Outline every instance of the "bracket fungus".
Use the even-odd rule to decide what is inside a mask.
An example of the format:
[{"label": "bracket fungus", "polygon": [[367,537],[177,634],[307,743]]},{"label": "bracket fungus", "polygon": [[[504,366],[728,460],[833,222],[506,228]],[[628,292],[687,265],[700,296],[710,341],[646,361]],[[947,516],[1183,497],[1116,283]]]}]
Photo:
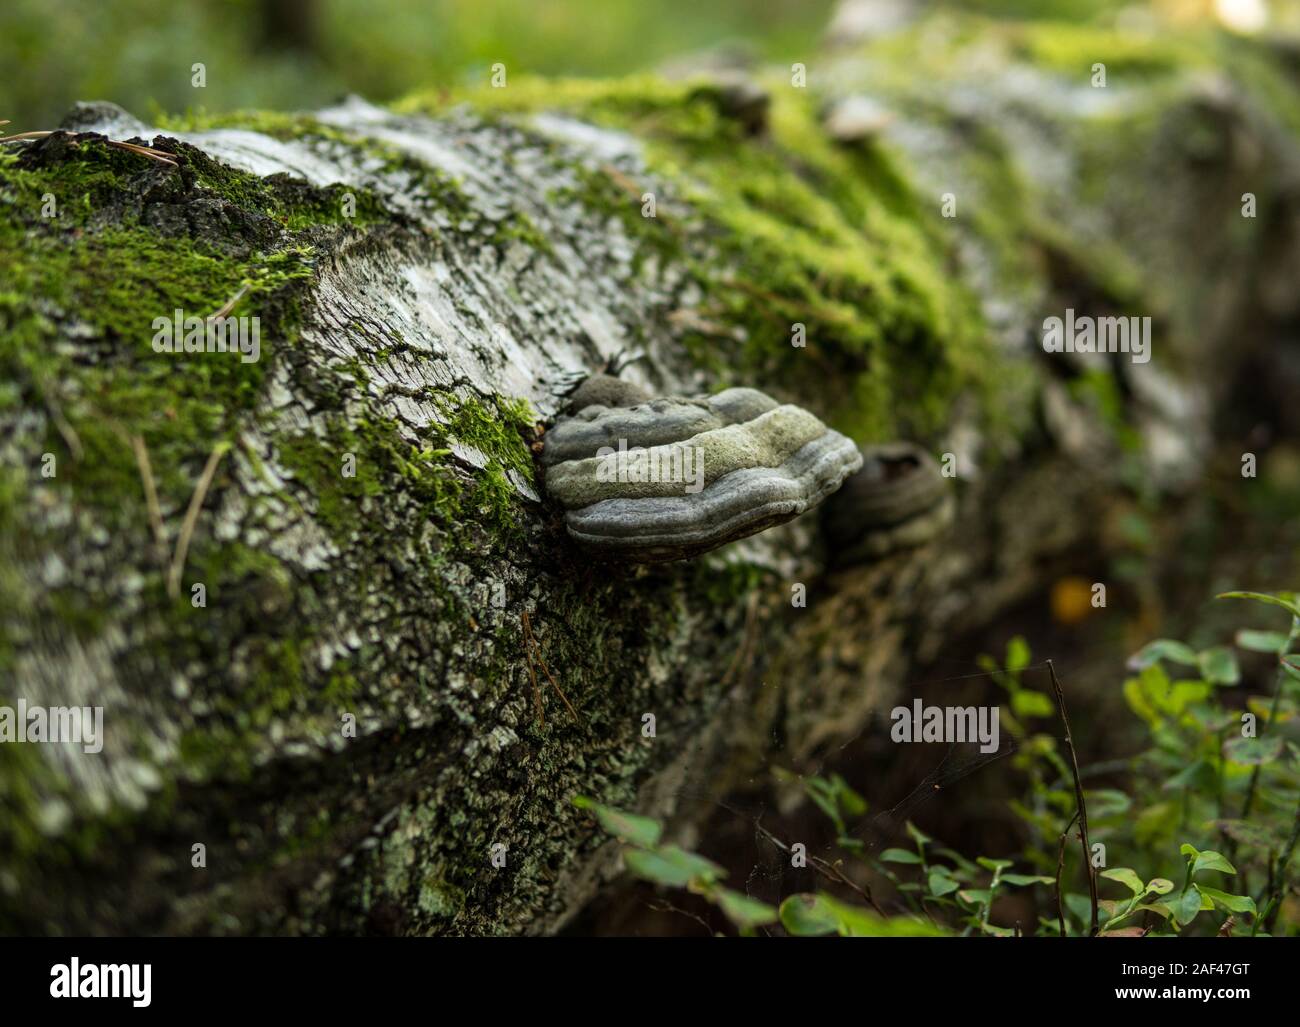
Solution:
[{"label": "bracket fungus", "polygon": [[923,448],[907,442],[896,442],[862,448],[863,468],[849,479],[824,509],[824,528],[836,562],[845,565],[866,562],[902,549],[921,545],[941,533],[952,521],[955,504],[936,460]]},{"label": "bracket fungus", "polygon": [[[659,562],[689,558],[789,520],[818,504],[862,465],[856,446],[799,406],[779,403],[755,389],[731,388],[713,396],[690,398],[665,397],[622,405],[590,404],[560,419],[546,435],[541,455],[547,493],[564,507],[569,536],[589,551],[633,562]],[[614,401],[639,398],[636,393],[613,397]]]}]

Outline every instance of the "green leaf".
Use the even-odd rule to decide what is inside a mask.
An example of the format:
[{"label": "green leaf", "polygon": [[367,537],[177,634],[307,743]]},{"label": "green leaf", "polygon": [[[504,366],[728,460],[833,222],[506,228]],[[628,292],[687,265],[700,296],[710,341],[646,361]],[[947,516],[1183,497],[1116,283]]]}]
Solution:
[{"label": "green leaf", "polygon": [[1244,591],[1233,591],[1216,595],[1218,599],[1228,598],[1249,599],[1286,609],[1295,617],[1300,617],[1300,604],[1297,604],[1294,594],[1287,592],[1272,594]]},{"label": "green leaf", "polygon": [[1192,886],[1176,899],[1167,904],[1175,920],[1180,924],[1188,924],[1201,911],[1202,897],[1196,887]]},{"label": "green leaf", "polygon": [[849,816],[860,816],[866,812],[868,807],[866,801],[850,787],[840,774],[832,774],[830,778],[812,777],[805,781],[805,789],[807,793],[829,818],[842,830],[843,829],[842,814]]},{"label": "green leaf", "polygon": [[897,848],[890,848],[883,851],[879,858],[883,862],[888,862],[904,864],[920,864],[923,860],[915,853],[910,851]]},{"label": "green leaf", "polygon": [[823,896],[809,893],[791,895],[783,901],[779,909],[779,918],[782,925],[792,936],[819,936],[838,932],[839,921],[826,902]]},{"label": "green leaf", "polygon": [[1195,874],[1203,870],[1214,870],[1229,874],[1237,874],[1234,866],[1218,852],[1211,850],[1205,850],[1197,853],[1193,866],[1192,873]]},{"label": "green leaf", "polygon": [[1176,716],[1184,712],[1187,708],[1208,698],[1211,693],[1212,686],[1209,682],[1186,680],[1180,680],[1173,683],[1166,698],[1162,704],[1164,709],[1170,714]]},{"label": "green leaf", "polygon": [[1289,635],[1283,632],[1242,629],[1236,633],[1235,644],[1240,648],[1251,651],[1275,654],[1282,654],[1288,645]]},{"label": "green leaf", "polygon": [[1089,896],[1078,893],[1067,892],[1063,899],[1068,911],[1077,919],[1084,924],[1089,924],[1091,917],[1091,904]]},{"label": "green leaf", "polygon": [[1255,714],[1256,718],[1267,723],[1282,723],[1294,719],[1297,713],[1297,705],[1295,701],[1284,697],[1279,700],[1275,717],[1273,707],[1273,697],[1267,696],[1249,696],[1246,702],[1248,711]]},{"label": "green leaf", "polygon": [[848,937],[890,937],[943,936],[946,932],[930,923],[908,916],[883,918],[864,908],[846,903],[826,894],[819,894],[818,898],[836,920],[839,934]]},{"label": "green leaf", "polygon": [[656,820],[628,813],[599,803],[586,796],[578,795],[572,801],[575,807],[591,812],[605,831],[623,841],[650,849],[659,843],[663,828]]},{"label": "green leaf", "polygon": [[1164,878],[1154,878],[1147,883],[1146,888],[1147,893],[1162,895],[1168,894],[1173,890],[1175,886],[1173,882]]},{"label": "green leaf", "polygon": [[1173,912],[1168,904],[1164,903],[1144,903],[1135,907],[1131,912],[1135,913],[1139,911],[1152,911],[1166,920],[1173,916]]},{"label": "green leaf", "polygon": [[712,893],[711,897],[729,919],[740,929],[747,929],[774,923],[778,918],[778,911],[767,904],[726,888],[718,888]]},{"label": "green leaf", "polygon": [[1023,689],[1011,696],[1011,704],[1014,715],[1019,718],[1039,717],[1037,718],[1052,717],[1055,713],[1055,708],[1050,698],[1043,693],[1030,689]]},{"label": "green leaf", "polygon": [[1142,895],[1146,892],[1146,887],[1138,876],[1132,869],[1125,867],[1117,867],[1101,871],[1100,876],[1123,884],[1129,888],[1134,896]]},{"label": "green leaf", "polygon": [[941,856],[952,861],[957,866],[952,872],[952,876],[964,879],[968,876],[976,874],[979,869],[978,865],[947,846],[936,845],[933,850],[936,855]]},{"label": "green leaf", "polygon": [[1219,890],[1198,885],[1200,892],[1230,912],[1257,915],[1257,910],[1254,900],[1248,896],[1229,894]]},{"label": "green leaf", "polygon": [[805,791],[818,807],[836,826],[838,830],[843,830],[844,825],[834,793],[833,788],[829,781],[819,777],[811,777],[805,783]]},{"label": "green leaf", "polygon": [[1003,874],[1000,879],[1001,883],[1016,887],[1037,884],[1043,884],[1047,885],[1054,884],[1054,877],[1043,875]]},{"label": "green leaf", "polygon": [[1013,861],[1009,860],[998,860],[987,857],[977,857],[976,863],[980,866],[991,871],[996,871],[1000,869],[1005,869],[1013,865]]},{"label": "green leaf", "polygon": [[1208,682],[1218,685],[1236,685],[1240,679],[1240,673],[1235,656],[1229,648],[1222,646],[1216,646],[1200,652],[1197,658],[1199,668],[1204,679]]},{"label": "green leaf", "polygon": [[868,809],[868,802],[857,792],[838,774],[833,774],[831,779],[839,806],[847,816],[860,816],[866,813]]},{"label": "green leaf", "polygon": [[725,877],[725,870],[705,858],[673,846],[664,846],[651,851],[635,849],[624,852],[624,860],[627,866],[635,875],[652,882],[674,887],[684,887],[695,881],[712,882]]},{"label": "green leaf", "polygon": [[1127,664],[1130,669],[1140,671],[1162,660],[1166,660],[1190,666],[1198,666],[1197,655],[1195,651],[1183,643],[1170,639],[1156,639],[1144,646],[1129,658]]},{"label": "green leaf", "polygon": [[1163,790],[1174,791],[1190,787],[1198,781],[1203,784],[1208,784],[1214,780],[1214,767],[1205,760],[1198,759],[1189,764],[1176,774],[1164,782],[1161,786]]},{"label": "green leaf", "polygon": [[959,883],[952,879],[945,870],[937,868],[930,871],[928,881],[931,894],[937,897],[941,897],[958,889]]},{"label": "green leaf", "polygon": [[1022,671],[1029,665],[1031,657],[1030,649],[1025,639],[1018,635],[1009,640],[1006,651],[1006,669],[1013,674]]},{"label": "green leaf", "polygon": [[927,835],[915,826],[911,821],[906,822],[906,829],[909,835],[921,846],[928,844],[933,840]]},{"label": "green leaf", "polygon": [[1273,761],[1282,753],[1283,739],[1274,736],[1263,738],[1249,738],[1237,737],[1227,740],[1222,746],[1223,756],[1234,763],[1249,766],[1259,766]]},{"label": "green leaf", "polygon": [[1090,819],[1099,821],[1103,818],[1112,815],[1125,813],[1132,807],[1132,799],[1125,793],[1117,789],[1099,789],[1087,791],[1088,810]]}]

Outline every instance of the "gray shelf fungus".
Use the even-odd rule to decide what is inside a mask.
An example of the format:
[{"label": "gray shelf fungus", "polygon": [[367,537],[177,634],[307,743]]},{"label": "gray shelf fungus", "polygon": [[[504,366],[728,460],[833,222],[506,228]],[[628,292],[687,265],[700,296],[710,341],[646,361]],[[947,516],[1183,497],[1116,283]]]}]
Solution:
[{"label": "gray shelf fungus", "polygon": [[[755,389],[733,388],[709,397],[641,399],[636,391],[618,395],[614,385],[594,384],[591,395],[622,404],[592,403],[561,419],[546,435],[541,455],[547,493],[565,508],[567,530],[576,543],[593,552],[632,562],[660,562],[689,558],[792,519],[821,502],[862,466],[856,445],[798,406],[781,404]],[[584,384],[574,396],[582,401]]]},{"label": "gray shelf fungus", "polygon": [[896,442],[862,448],[863,466],[825,506],[823,524],[834,562],[849,565],[877,559],[899,550],[921,545],[941,533],[952,521],[955,503],[935,458],[922,448],[908,442]]},{"label": "gray shelf fungus", "polygon": [[588,376],[574,391],[570,397],[566,408],[571,414],[592,406],[619,407],[627,407],[651,400],[651,394],[640,386],[610,374],[600,373]]}]

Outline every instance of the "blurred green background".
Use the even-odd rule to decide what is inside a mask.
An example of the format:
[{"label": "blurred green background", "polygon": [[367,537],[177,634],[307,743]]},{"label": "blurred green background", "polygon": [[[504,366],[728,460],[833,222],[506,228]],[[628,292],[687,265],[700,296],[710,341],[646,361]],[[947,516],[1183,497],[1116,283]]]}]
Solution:
[{"label": "blurred green background", "polygon": [[[819,41],[834,0],[177,0],[0,0],[0,117],[13,119],[11,130],[52,126],[75,100],[108,99],[144,116],[157,107],[173,112],[199,106],[216,111],[245,107],[300,108],[329,102],[351,91],[382,102],[421,86],[455,83],[488,73],[493,62],[503,61],[510,71],[602,76],[641,69],[661,60],[726,41],[751,40],[760,56],[807,51]],[[191,86],[191,64],[206,64],[207,87],[198,91]]]},{"label": "blurred green background", "polygon": [[[503,61],[510,71],[568,75],[610,75],[645,69],[673,57],[726,43],[744,43],[760,58],[804,60],[817,49],[837,0],[173,0],[0,0],[0,117],[13,120],[8,132],[52,127],[75,100],[111,99],[141,116],[200,107],[216,112],[244,107],[295,109],[328,103],[351,91],[381,102],[420,87],[456,84],[486,75],[493,62]],[[954,0],[933,4],[918,5],[970,9],[1001,17],[1045,17],[1104,21],[1149,9],[1176,20],[1250,16],[1256,10],[1293,11],[1298,0],[1016,0]],[[207,88],[191,87],[191,65],[206,65]],[[894,5],[908,0],[858,0],[869,5]]]}]

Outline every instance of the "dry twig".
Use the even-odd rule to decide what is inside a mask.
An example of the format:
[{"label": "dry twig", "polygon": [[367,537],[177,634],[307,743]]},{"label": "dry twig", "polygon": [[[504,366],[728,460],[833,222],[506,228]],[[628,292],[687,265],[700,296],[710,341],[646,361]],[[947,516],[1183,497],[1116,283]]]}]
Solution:
[{"label": "dry twig", "polygon": [[[174,168],[178,166],[175,155],[152,147],[116,140],[104,139],[105,145],[141,155]],[[44,138],[66,130],[40,130],[24,132],[0,137],[0,143],[29,139]],[[1,125],[9,122],[0,122]]]},{"label": "dry twig", "polygon": [[575,722],[580,720],[579,715],[551,672],[541,653],[540,648],[533,634],[528,614],[525,609],[522,613],[522,620],[526,645],[525,652],[529,667],[529,671],[532,678],[535,697],[540,722],[544,723],[542,712],[540,693],[533,664],[534,658],[557,693]]},{"label": "dry twig", "polygon": [[165,560],[166,548],[165,532],[161,512],[147,448],[142,436],[134,434],[130,436],[131,445],[135,454],[143,485],[150,524],[159,558]]},{"label": "dry twig", "polygon": [[238,303],[247,293],[249,289],[249,283],[245,282],[239,289],[220,309],[207,317],[207,322],[214,322],[223,320],[235,307]]},{"label": "dry twig", "polygon": [[190,542],[204,499],[214,477],[217,467],[230,444],[224,442],[217,445],[209,456],[192,497],[183,522],[168,576],[167,588],[169,596],[174,599],[179,595],[179,584]]}]

